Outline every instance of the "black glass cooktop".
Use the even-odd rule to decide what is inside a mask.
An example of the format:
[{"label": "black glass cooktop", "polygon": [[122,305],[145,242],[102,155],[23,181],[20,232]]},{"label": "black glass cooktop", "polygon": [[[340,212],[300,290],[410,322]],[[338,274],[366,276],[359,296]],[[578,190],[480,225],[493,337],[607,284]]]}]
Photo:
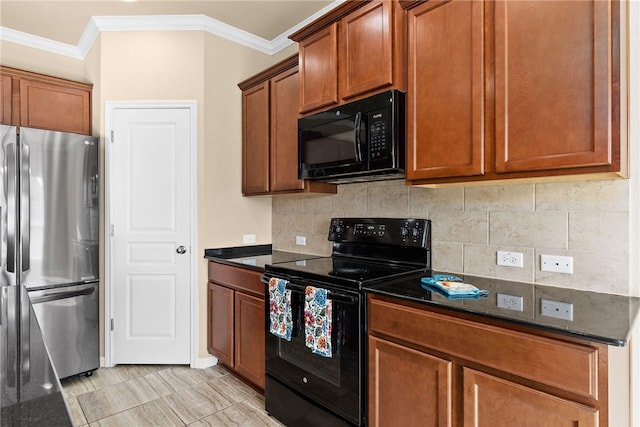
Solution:
[{"label": "black glass cooktop", "polygon": [[335,256],[331,257],[308,259],[265,266],[266,274],[275,273],[280,277],[284,275],[290,280],[301,279],[311,280],[322,282],[326,285],[344,286],[358,289],[365,284],[372,284],[387,279],[414,274],[424,274],[427,269],[415,265],[399,264],[384,262],[366,261]]}]

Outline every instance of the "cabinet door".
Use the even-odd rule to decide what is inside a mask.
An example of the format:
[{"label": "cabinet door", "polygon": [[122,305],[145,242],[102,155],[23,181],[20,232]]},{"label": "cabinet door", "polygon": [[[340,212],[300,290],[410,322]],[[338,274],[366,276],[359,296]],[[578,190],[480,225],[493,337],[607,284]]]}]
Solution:
[{"label": "cabinet door", "polygon": [[598,410],[567,400],[531,389],[521,385],[464,367],[463,373],[464,395],[464,426],[510,426],[515,425],[523,427],[553,426],[558,427],[581,427],[598,425]]},{"label": "cabinet door", "polygon": [[228,366],[233,367],[234,359],[234,291],[225,287],[209,282],[208,287],[208,351],[219,359],[220,362]]},{"label": "cabinet door", "polygon": [[20,126],[84,134],[91,134],[91,93],[86,90],[57,84],[22,78],[20,82]]},{"label": "cabinet door", "polygon": [[235,350],[235,367],[237,372],[264,390],[265,360],[265,349],[264,345],[266,324],[265,323],[265,303],[264,299],[254,297],[237,291],[235,301],[235,319],[236,323]]},{"label": "cabinet door", "polygon": [[368,376],[369,386],[369,426],[418,426],[423,427],[434,426],[450,426],[452,414],[452,362],[371,336],[369,336],[369,372]]},{"label": "cabinet door", "polygon": [[299,111],[302,113],[337,103],[338,99],[338,76],[337,29],[338,23],[334,23],[303,40],[299,44],[299,65],[300,73],[299,80],[300,84]]},{"label": "cabinet door", "polygon": [[339,48],[340,56],[339,70],[341,98],[346,99],[379,88],[393,84],[393,38],[393,2],[378,0],[370,2],[367,6],[358,9],[341,20]]},{"label": "cabinet door", "polygon": [[304,181],[298,179],[298,138],[297,129],[299,85],[297,67],[274,77],[271,81],[271,182],[270,191],[304,190]]},{"label": "cabinet door", "polygon": [[12,77],[8,75],[0,75],[0,123],[8,125],[14,124],[12,122]]},{"label": "cabinet door", "polygon": [[269,82],[265,82],[242,92],[243,142],[243,172],[242,191],[244,195],[255,194],[264,194],[269,192]]},{"label": "cabinet door", "polygon": [[611,119],[612,86],[611,61],[611,1],[545,1],[535,2],[497,1],[495,7],[496,143],[496,172],[526,171],[607,165],[612,162]]},{"label": "cabinet door", "polygon": [[407,133],[407,180],[478,175],[484,174],[484,70],[484,1],[455,1],[449,2],[426,2],[408,12],[408,54]]}]

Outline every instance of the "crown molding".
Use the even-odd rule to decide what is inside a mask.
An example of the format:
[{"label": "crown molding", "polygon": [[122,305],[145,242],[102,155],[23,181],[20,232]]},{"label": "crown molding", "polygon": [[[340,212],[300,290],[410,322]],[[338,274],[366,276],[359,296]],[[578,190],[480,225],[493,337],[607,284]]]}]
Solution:
[{"label": "crown molding", "polygon": [[46,38],[0,26],[0,40],[7,41],[56,54],[82,60],[86,57],[98,36],[102,32],[145,31],[204,31],[243,45],[267,54],[272,55],[284,49],[293,43],[288,36],[348,0],[336,0],[310,17],[270,41],[234,27],[204,15],[150,15],[128,16],[95,16],[90,19],[76,46],[51,40]]}]

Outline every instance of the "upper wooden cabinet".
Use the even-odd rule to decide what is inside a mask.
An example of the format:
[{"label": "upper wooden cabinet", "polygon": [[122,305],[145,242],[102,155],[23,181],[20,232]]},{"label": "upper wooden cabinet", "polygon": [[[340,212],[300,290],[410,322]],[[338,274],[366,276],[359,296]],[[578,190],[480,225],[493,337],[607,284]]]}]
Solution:
[{"label": "upper wooden cabinet", "polygon": [[594,173],[625,176],[628,172],[627,143],[620,138],[619,91],[619,4],[611,1],[550,2],[488,1],[484,2],[454,0],[450,2],[405,2],[408,12],[407,179],[411,184],[423,184]]},{"label": "upper wooden cabinet", "polygon": [[257,195],[287,193],[336,193],[336,185],[298,180],[298,153],[297,130],[298,108],[298,55],[289,58],[238,85],[242,91],[243,161],[243,174],[242,191],[244,195]]},{"label": "upper wooden cabinet", "polygon": [[341,104],[391,88],[406,90],[406,36],[406,15],[397,0],[376,0],[364,2],[358,1],[346,2],[318,20],[289,37],[299,43],[300,81],[300,99],[299,112],[304,113]]},{"label": "upper wooden cabinet", "polygon": [[91,135],[91,97],[92,85],[38,74],[6,67],[0,66],[0,119],[3,124],[68,132]]}]

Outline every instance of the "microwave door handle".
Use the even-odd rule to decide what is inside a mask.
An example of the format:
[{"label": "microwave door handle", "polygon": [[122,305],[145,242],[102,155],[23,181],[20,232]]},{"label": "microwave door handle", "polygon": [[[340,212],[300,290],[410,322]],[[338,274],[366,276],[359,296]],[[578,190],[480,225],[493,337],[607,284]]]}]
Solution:
[{"label": "microwave door handle", "polygon": [[361,136],[361,129],[362,113],[358,112],[355,117],[354,130],[354,149],[357,162],[362,162]]}]

